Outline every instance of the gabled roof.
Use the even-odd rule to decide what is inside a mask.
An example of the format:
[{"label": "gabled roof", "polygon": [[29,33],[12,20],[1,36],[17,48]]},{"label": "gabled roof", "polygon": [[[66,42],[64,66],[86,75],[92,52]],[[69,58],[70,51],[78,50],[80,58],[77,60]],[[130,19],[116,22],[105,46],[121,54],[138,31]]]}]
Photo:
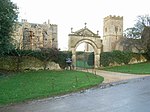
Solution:
[{"label": "gabled roof", "polygon": [[77,31],[73,32],[70,34],[68,35],[71,36],[80,36],[93,37],[99,37],[101,36],[97,36],[99,35],[92,32],[92,31],[85,27],[86,28],[83,28]]}]

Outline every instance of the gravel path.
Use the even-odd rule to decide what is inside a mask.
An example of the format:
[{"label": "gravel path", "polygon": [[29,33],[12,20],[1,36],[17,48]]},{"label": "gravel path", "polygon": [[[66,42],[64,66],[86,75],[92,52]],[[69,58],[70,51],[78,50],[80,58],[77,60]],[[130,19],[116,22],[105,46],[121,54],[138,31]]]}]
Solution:
[{"label": "gravel path", "polygon": [[83,70],[81,71],[93,73],[97,75],[103,76],[104,78],[103,84],[104,83],[110,83],[124,80],[136,78],[141,78],[146,76],[150,76],[150,75],[139,75],[124,73],[112,72],[100,70],[95,70],[90,69],[86,70]]}]

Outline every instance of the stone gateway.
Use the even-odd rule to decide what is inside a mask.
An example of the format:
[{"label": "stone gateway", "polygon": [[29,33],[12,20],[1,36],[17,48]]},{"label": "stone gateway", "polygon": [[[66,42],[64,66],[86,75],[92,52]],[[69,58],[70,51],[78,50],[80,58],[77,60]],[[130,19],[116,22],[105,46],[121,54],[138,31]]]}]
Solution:
[{"label": "stone gateway", "polygon": [[69,51],[72,51],[72,57],[73,65],[75,68],[76,62],[76,50],[78,46],[82,43],[86,43],[92,45],[90,46],[87,46],[86,51],[90,51],[90,47],[92,46],[93,47],[94,51],[94,67],[97,68],[100,66],[100,53],[103,52],[110,52],[114,50],[123,50],[123,46],[119,43],[122,41],[123,37],[123,17],[117,16],[110,16],[112,15],[105,17],[103,23],[103,38],[100,37],[97,31],[97,34],[94,33],[86,27],[86,23],[85,22],[85,27],[77,31],[73,32],[71,28],[71,34],[69,34],[69,38],[68,47]]},{"label": "stone gateway", "polygon": [[82,43],[86,43],[91,45],[93,47],[94,51],[94,65],[95,63],[94,67],[97,68],[98,68],[100,64],[99,65],[100,61],[100,55],[102,48],[102,41],[100,37],[101,36],[97,36],[99,35],[94,33],[85,26],[85,27],[75,32],[71,32],[71,34],[69,34],[69,41],[68,45],[69,51],[72,51],[72,62],[74,67],[76,67],[76,50],[78,46]]}]

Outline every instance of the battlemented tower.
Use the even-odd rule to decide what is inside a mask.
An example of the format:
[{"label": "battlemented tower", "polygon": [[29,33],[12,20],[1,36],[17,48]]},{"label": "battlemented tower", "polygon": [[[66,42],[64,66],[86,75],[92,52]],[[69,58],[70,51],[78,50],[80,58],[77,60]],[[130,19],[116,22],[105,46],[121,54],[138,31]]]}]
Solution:
[{"label": "battlemented tower", "polygon": [[123,36],[123,17],[117,16],[110,16],[112,15],[105,17],[103,23],[103,52],[109,52],[115,50],[122,50],[121,46],[119,44],[120,41]]}]

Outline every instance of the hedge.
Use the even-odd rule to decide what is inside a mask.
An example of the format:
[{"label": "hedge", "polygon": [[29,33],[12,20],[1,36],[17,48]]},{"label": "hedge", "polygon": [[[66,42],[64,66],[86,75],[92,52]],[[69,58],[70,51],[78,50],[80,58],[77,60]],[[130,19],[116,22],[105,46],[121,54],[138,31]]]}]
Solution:
[{"label": "hedge", "polygon": [[116,50],[115,51],[109,52],[102,52],[101,55],[100,62],[101,66],[105,66],[104,67],[111,65],[109,64],[116,64],[114,63],[123,64],[121,63],[128,64],[129,63],[133,56],[133,53],[131,52],[129,52]]}]

